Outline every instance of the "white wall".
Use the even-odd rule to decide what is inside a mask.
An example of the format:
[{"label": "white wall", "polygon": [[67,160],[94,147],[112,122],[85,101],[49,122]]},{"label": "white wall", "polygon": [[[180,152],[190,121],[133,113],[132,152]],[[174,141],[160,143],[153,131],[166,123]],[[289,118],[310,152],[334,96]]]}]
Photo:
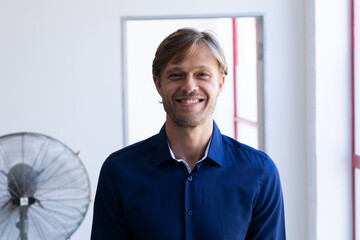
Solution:
[{"label": "white wall", "polygon": [[[307,34],[305,2],[312,3],[316,0],[276,0],[272,1],[258,0],[251,1],[241,0],[208,1],[202,0],[164,1],[160,0],[148,1],[141,0],[125,1],[106,0],[102,1],[62,0],[43,0],[21,1],[1,0],[0,8],[0,135],[20,131],[32,131],[47,134],[60,140],[76,151],[80,150],[80,157],[88,170],[92,186],[93,198],[100,166],[108,154],[122,146],[121,59],[121,16],[202,15],[232,15],[258,13],[264,14],[265,30],[265,98],[266,150],[277,164],[283,184],[288,239],[295,240],[308,239],[308,222],[312,221],[308,212],[308,196],[314,193],[308,190],[308,169],[307,155],[309,135],[306,124],[308,119],[306,78],[308,68],[307,61]],[[346,152],[346,128],[340,126],[348,122],[334,115],[329,108],[325,108],[322,113],[329,117],[325,119],[335,131],[328,132],[333,139],[320,145],[317,153],[321,159],[318,168],[328,159],[332,159],[329,174],[324,176],[319,170],[319,205],[327,199],[336,197],[337,193],[326,187],[326,179],[330,181],[334,190],[344,195],[348,194],[345,167],[338,160],[348,161],[339,151],[335,156],[325,155],[325,148],[339,146]],[[332,40],[335,47],[341,47],[330,52],[337,53],[341,61],[338,75],[324,76],[329,67],[335,70],[335,62],[331,62],[332,54],[321,55],[327,50],[319,45],[317,64],[321,64],[320,57],[329,59],[316,76],[323,79],[317,90],[326,86],[326,78],[335,79],[331,89],[334,95],[319,92],[317,108],[326,107],[326,99],[341,95],[339,105],[334,106],[336,111],[347,116],[348,111],[341,108],[347,103],[346,86],[341,84],[340,79],[347,77],[346,60],[347,52],[343,52],[347,42],[339,37]],[[342,203],[348,202],[348,197],[337,200],[331,200],[330,209],[325,206],[319,207],[319,224],[325,220],[325,211],[333,213],[327,232],[330,236],[346,236],[338,239],[349,239],[349,210],[342,212]],[[92,203],[85,220],[72,239],[88,239],[90,235],[92,212]],[[333,5],[329,14],[332,24],[336,23],[331,14],[340,8],[341,25],[335,25],[335,29],[346,34],[341,28],[344,24],[346,6],[338,1],[338,5]],[[325,136],[325,126],[319,126],[324,122],[318,117],[317,125],[321,128],[317,133],[320,139],[315,143],[320,144]],[[320,226],[318,232],[319,239],[337,239],[325,237],[325,226]],[[318,8],[328,9],[324,0]],[[328,30],[317,33],[332,36]],[[318,16],[325,21],[327,14]],[[336,220],[339,225],[331,228]],[[335,179],[327,179],[334,174]],[[334,171],[340,168],[340,173]]]},{"label": "white wall", "polygon": [[317,239],[352,239],[351,202],[351,104],[350,77],[350,1],[331,1],[317,0],[315,5],[316,13],[316,124],[317,192]]},{"label": "white wall", "polygon": [[[92,200],[94,195],[98,174],[103,160],[113,151],[122,146],[121,114],[120,51],[120,14],[112,12],[114,6],[118,8],[117,4],[108,5],[103,1],[99,2],[83,1],[44,1],[40,0],[28,1],[0,1],[0,135],[21,131],[31,131],[46,134],[56,138],[63,142],[76,152],[80,150],[80,156],[88,171],[92,188]],[[78,240],[89,239],[92,214],[92,202],[85,220],[72,239]]]},{"label": "white wall", "polygon": [[305,14],[304,9],[305,6],[303,1],[272,1],[265,19],[265,38],[264,40],[266,49],[265,60],[265,145],[268,152],[277,164],[282,181],[285,200],[285,210],[287,226],[287,239],[307,239],[307,223],[308,218],[307,205],[307,171],[305,130],[306,126],[305,89],[306,68],[305,61],[305,29],[304,18]]}]

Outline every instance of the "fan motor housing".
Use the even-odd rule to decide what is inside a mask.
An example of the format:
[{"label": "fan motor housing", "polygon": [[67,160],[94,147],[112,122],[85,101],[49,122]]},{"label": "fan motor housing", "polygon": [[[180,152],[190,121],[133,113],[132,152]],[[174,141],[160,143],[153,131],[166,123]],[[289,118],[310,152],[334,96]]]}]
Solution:
[{"label": "fan motor housing", "polygon": [[[24,197],[28,197],[32,198],[37,187],[36,177],[38,176],[37,172],[33,170],[33,168],[28,165],[23,163],[20,163],[13,166],[8,173],[7,177],[8,179],[8,190],[13,199],[19,199],[15,201],[19,201],[19,206],[20,204],[20,198]],[[29,199],[29,203],[33,201]]]}]

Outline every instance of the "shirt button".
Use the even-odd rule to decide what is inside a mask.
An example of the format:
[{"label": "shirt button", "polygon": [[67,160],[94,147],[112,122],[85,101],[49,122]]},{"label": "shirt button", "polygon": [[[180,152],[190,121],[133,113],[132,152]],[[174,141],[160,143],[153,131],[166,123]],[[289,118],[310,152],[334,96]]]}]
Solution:
[{"label": "shirt button", "polygon": [[188,210],[187,214],[189,215],[187,216],[192,216],[193,215],[193,211],[192,210]]},{"label": "shirt button", "polygon": [[188,178],[188,181],[192,181],[193,179],[192,175],[191,177],[190,175]]}]

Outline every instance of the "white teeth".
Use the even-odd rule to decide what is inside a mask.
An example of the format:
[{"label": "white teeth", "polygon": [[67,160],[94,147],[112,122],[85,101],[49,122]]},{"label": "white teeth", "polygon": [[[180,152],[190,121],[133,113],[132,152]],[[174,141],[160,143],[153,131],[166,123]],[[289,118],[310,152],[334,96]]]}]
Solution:
[{"label": "white teeth", "polygon": [[191,104],[199,102],[198,98],[197,100],[181,100],[181,102],[189,104]]}]

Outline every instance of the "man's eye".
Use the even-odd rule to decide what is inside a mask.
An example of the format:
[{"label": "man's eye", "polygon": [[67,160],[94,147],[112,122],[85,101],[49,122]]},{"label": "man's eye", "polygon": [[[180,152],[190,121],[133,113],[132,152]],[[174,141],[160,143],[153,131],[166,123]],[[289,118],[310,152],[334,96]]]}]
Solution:
[{"label": "man's eye", "polygon": [[180,78],[182,75],[183,74],[177,73],[173,73],[168,76],[171,78]]},{"label": "man's eye", "polygon": [[202,73],[198,73],[197,76],[200,77],[206,77],[210,76],[206,73],[200,72]]}]

